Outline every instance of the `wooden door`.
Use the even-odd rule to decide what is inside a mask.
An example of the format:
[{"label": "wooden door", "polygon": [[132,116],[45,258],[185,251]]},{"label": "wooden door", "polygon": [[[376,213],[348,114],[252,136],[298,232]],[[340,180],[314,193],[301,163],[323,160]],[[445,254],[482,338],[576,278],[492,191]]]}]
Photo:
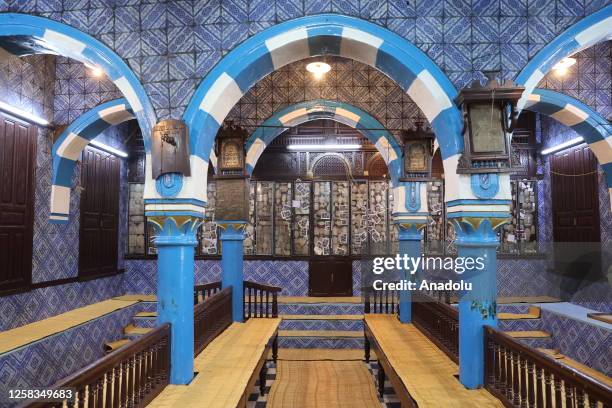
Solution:
[{"label": "wooden door", "polygon": [[84,189],[81,194],[80,246],[79,257],[79,276],[91,276],[107,274],[115,272],[117,268],[118,246],[119,182],[120,161],[117,157],[92,147],[88,147],[83,151],[82,160],[81,184]]},{"label": "wooden door", "polygon": [[352,296],[352,263],[350,258],[330,258],[316,259],[309,261],[309,296]]},{"label": "wooden door", "polygon": [[0,289],[13,289],[29,285],[31,281],[34,189],[34,183],[36,159],[37,129],[35,125],[20,121],[0,113],[0,170],[1,174],[0,187]]},{"label": "wooden door", "polygon": [[597,164],[595,157],[586,144],[580,146],[555,153],[550,160],[552,192],[553,234],[555,242],[600,242],[600,229],[599,206]]},{"label": "wooden door", "polygon": [[601,262],[600,227],[597,166],[595,157],[586,145],[580,146],[558,152],[550,157],[552,199],[554,250],[554,264],[553,271],[561,277],[560,286],[562,299],[570,299],[582,287],[602,278],[604,273]]}]

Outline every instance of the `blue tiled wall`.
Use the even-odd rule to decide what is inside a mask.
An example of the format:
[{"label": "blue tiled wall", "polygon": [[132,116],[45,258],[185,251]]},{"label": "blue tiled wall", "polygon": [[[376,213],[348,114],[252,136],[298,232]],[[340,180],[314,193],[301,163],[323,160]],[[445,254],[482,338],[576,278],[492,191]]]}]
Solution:
[{"label": "blue tiled wall", "polygon": [[104,355],[103,347],[104,343],[117,340],[122,337],[122,330],[131,320],[133,315],[142,310],[142,304],[136,304],[131,306],[54,335],[7,353],[0,354],[0,406],[5,407],[15,405],[9,403],[6,399],[9,389],[24,389],[41,388],[52,384],[73,373]]},{"label": "blue tiled wall", "polygon": [[[333,12],[356,16],[386,27],[412,42],[430,56],[460,89],[482,75],[482,69],[500,69],[505,78],[512,78],[535,53],[567,27],[611,2],[571,0],[456,1],[357,0],[353,1],[317,0],[187,0],[167,2],[141,2],[134,0],[68,0],[0,1],[0,10],[33,13],[72,25],[100,39],[124,58],[143,83],[160,118],[180,117],[200,79],[233,47],[250,36],[276,23],[305,15]],[[0,92],[2,99],[61,124],[68,123],[96,104],[119,96],[114,86],[104,78],[95,78],[81,65],[61,57],[35,56],[0,64]],[[33,275],[35,283],[75,276],[78,262],[78,190],[72,193],[70,224],[60,227],[46,223],[49,193],[50,161],[50,134],[41,132],[39,143]],[[610,46],[609,42],[578,54],[579,61],[564,80],[548,76],[540,86],[563,91],[582,100],[610,119]],[[389,127],[404,127],[404,119],[418,114],[418,110],[402,93],[398,96],[394,84],[379,85],[385,78],[371,70],[356,69],[354,89],[335,93],[341,101],[357,97],[386,118]],[[282,275],[287,294],[305,294],[307,290],[307,264],[303,262],[247,261],[246,278],[272,283]],[[529,294],[533,286],[517,284],[520,280],[538,273],[545,266],[541,261],[500,261],[500,294]],[[128,292],[154,291],[154,263],[149,261],[128,261],[125,287]],[[33,292],[32,299],[57,297],[63,293],[90,290],[99,284],[92,282],[51,288]],[[121,290],[121,285],[113,284],[87,299],[76,299],[61,305],[50,302],[44,317],[97,298],[98,293],[111,296]],[[601,191],[602,239],[609,243],[612,230],[608,195]],[[0,314],[6,328],[10,309],[26,304],[22,294],[0,300]],[[198,281],[219,276],[218,262],[197,261]],[[540,237],[550,237],[549,205],[544,199],[540,213]],[[256,104],[280,100],[274,90],[268,93],[265,79],[258,87]],[[105,140],[119,147],[124,136],[123,129],[113,129]],[[125,240],[125,183],[122,183],[121,235]],[[42,316],[35,313],[24,313],[14,320],[20,325]],[[543,119],[544,143],[550,143],[551,126]],[[546,198],[546,179],[539,184],[541,197]],[[112,278],[114,284],[122,278]],[[124,165],[121,178],[125,180]]]},{"label": "blue tiled wall", "polygon": [[560,352],[576,360],[608,375],[612,375],[612,364],[610,350],[612,347],[612,330],[563,316],[546,310],[542,310],[542,329],[552,334],[553,347],[559,349]]},{"label": "blue tiled wall", "polygon": [[[331,12],[356,16],[383,26],[414,43],[443,68],[458,88],[470,83],[473,78],[482,78],[481,70],[501,69],[505,78],[513,77],[537,51],[570,25],[607,4],[607,0],[585,2],[578,0],[500,1],[360,0],[356,1],[304,0],[249,1],[245,0],[187,0],[167,2],[111,1],[105,0],[72,1],[38,0],[34,1],[11,1],[0,3],[0,9],[33,13],[72,25],[100,39],[123,57],[145,85],[160,118],[179,117],[200,79],[235,45],[275,23],[306,15]],[[57,117],[70,118],[87,103],[108,91],[97,89],[93,98],[63,98]],[[91,90],[85,84],[70,88],[76,93],[91,94]]]},{"label": "blue tiled wall", "polygon": [[[244,279],[281,287],[283,296],[308,296],[308,261],[297,261],[247,260],[244,264]],[[124,279],[124,293],[147,294],[156,294],[156,276],[157,266],[156,261],[146,260],[127,260],[125,264],[126,268]],[[205,283],[220,280],[221,272],[221,266],[220,261],[212,260],[200,260],[195,262],[195,283]]]},{"label": "blue tiled wall", "polygon": [[[48,223],[51,182],[51,159],[52,133],[47,129],[39,128],[37,143],[32,279],[34,284],[78,276],[78,260],[80,201],[80,165],[76,168],[73,177],[73,189],[71,195],[69,223],[64,225]],[[114,296],[120,295],[122,276],[100,280],[55,286],[0,298],[0,330],[5,330],[48,317]],[[54,56],[31,56],[22,58],[11,58],[0,61],[0,100],[53,121],[54,110],[56,61]],[[127,225],[127,167],[124,163],[121,167],[121,192],[119,226],[120,234],[118,267],[122,269]],[[123,144],[127,134],[127,124],[110,128],[98,139],[112,146],[124,149]]]}]

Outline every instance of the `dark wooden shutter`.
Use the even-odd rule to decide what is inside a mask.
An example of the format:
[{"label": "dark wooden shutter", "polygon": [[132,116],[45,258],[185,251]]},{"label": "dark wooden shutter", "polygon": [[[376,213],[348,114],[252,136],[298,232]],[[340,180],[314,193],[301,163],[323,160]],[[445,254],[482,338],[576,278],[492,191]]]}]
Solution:
[{"label": "dark wooden shutter", "polygon": [[600,242],[600,225],[598,187],[597,162],[593,154],[587,145],[581,145],[575,148],[568,149],[555,153],[551,158],[552,207],[553,211],[553,233],[555,242]]},{"label": "dark wooden shutter", "polygon": [[80,244],[79,259],[79,276],[94,276],[116,272],[118,253],[118,227],[120,168],[120,162],[118,158],[112,155],[88,146],[84,151],[82,157],[81,184],[84,189],[81,194]]},{"label": "dark wooden shutter", "polygon": [[0,170],[1,174],[0,187],[0,289],[11,289],[26,286],[31,283],[33,214],[34,192],[34,179],[36,160],[37,128],[33,125],[13,119],[0,113]]}]

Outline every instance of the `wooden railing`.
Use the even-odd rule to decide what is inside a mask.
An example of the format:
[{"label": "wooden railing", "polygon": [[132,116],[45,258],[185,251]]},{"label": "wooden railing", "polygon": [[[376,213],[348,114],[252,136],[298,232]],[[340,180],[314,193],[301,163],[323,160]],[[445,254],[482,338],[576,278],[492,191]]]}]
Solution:
[{"label": "wooden railing", "polygon": [[229,286],[209,297],[203,302],[196,304],[194,308],[194,355],[197,355],[211,342],[228,327],[232,324],[232,287]]},{"label": "wooden railing", "polygon": [[497,330],[487,326],[485,330],[485,385],[488,390],[503,402],[506,407],[525,407],[529,408],[540,407],[550,408],[575,407],[612,407],[612,388],[568,366],[562,364],[547,355],[525,345]]},{"label": "wooden railing", "polygon": [[382,291],[375,290],[371,287],[363,287],[362,291],[364,298],[364,313],[369,314],[369,313],[378,314],[395,314],[399,313],[399,305],[398,292],[394,290],[380,290]]},{"label": "wooden railing", "polygon": [[164,324],[125,346],[96,361],[57,383],[50,388],[54,389],[63,388],[72,388],[75,392],[75,398],[59,402],[37,402],[21,405],[29,407],[92,407],[99,408],[144,407],[160,393],[168,383],[170,367],[170,324]]},{"label": "wooden railing", "polygon": [[282,289],[279,287],[271,286],[248,281],[244,281],[244,319],[245,321],[252,317],[270,317],[274,318],[278,317],[278,294]]},{"label": "wooden railing", "polygon": [[412,295],[412,322],[418,328],[432,341],[454,361],[458,363],[459,347],[459,315],[458,310],[447,304],[438,301],[422,293],[414,292]]},{"label": "wooden railing", "polygon": [[218,282],[213,282],[209,283],[196,285],[194,288],[194,305],[204,301],[209,297],[221,291],[221,281],[216,281]]}]

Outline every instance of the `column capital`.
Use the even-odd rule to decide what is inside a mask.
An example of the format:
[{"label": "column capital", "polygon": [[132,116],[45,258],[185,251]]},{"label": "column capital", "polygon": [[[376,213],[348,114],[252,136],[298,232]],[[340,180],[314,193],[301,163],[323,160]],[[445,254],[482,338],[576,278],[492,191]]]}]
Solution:
[{"label": "column capital", "polygon": [[157,246],[164,245],[197,245],[197,240],[195,236],[198,229],[202,222],[202,218],[188,215],[176,215],[174,216],[150,216],[146,219],[153,227],[155,231],[155,243]]},{"label": "column capital", "polygon": [[468,246],[473,245],[482,247],[487,245],[496,246],[499,244],[499,239],[495,230],[505,223],[509,222],[509,218],[482,217],[474,216],[466,216],[462,217],[454,217],[449,219],[455,229],[457,235],[455,243],[459,246]]},{"label": "column capital", "polygon": [[422,237],[422,232],[426,226],[426,223],[420,222],[412,222],[404,220],[396,220],[395,223],[398,227],[399,231],[399,235],[398,237],[400,241],[406,240],[410,240],[421,241]]}]

